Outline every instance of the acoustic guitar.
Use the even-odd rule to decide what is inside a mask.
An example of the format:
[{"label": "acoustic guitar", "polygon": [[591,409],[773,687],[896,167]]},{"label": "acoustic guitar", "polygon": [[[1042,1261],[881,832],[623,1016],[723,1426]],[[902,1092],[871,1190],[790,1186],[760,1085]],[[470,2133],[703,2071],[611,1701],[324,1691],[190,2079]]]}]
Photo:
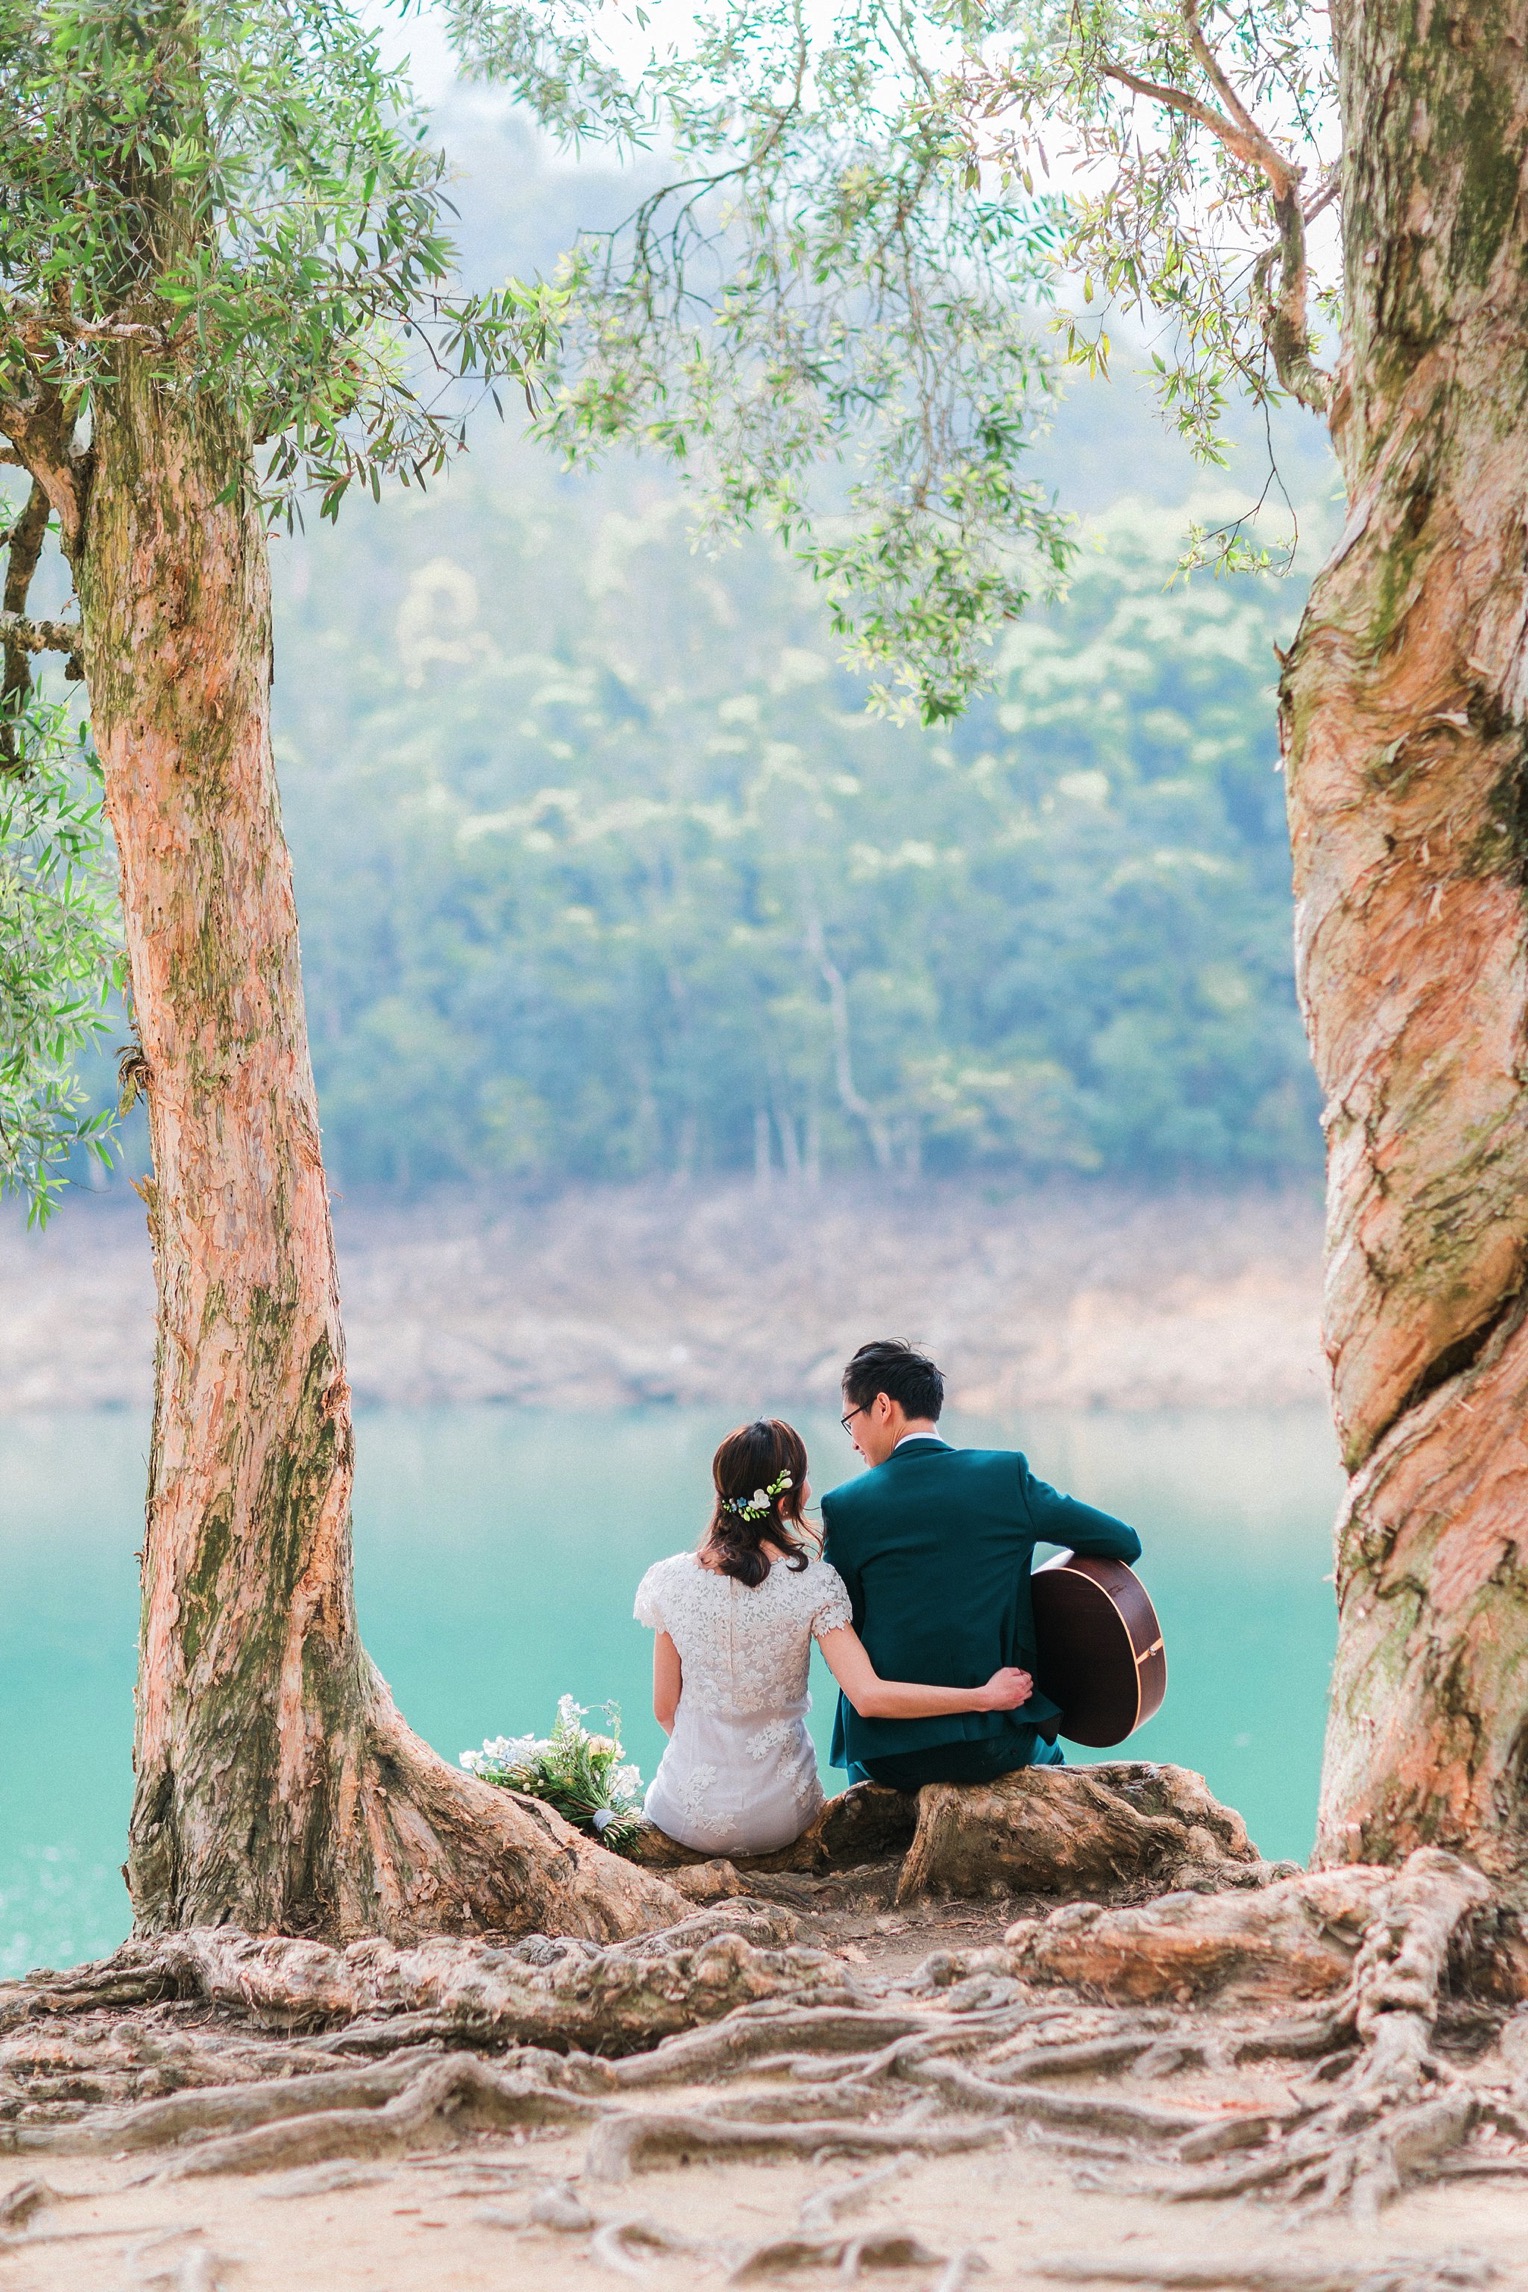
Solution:
[{"label": "acoustic guitar", "polygon": [[1059,1733],[1078,1745],[1101,1748],[1120,1744],[1157,1712],[1164,1698],[1168,1675],[1163,1637],[1151,1600],[1135,1572],[1122,1561],[1063,1553],[1032,1570],[1031,1586],[1038,1655],[1037,1684],[1060,1708]]}]

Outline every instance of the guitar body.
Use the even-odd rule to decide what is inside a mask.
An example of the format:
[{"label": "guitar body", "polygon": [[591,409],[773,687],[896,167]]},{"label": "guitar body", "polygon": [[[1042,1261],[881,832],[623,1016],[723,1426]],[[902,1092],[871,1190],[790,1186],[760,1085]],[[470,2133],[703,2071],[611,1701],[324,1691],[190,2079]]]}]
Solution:
[{"label": "guitar body", "polygon": [[1032,1571],[1031,1586],[1038,1655],[1037,1684],[1061,1708],[1060,1734],[1081,1746],[1103,1748],[1122,1743],[1159,1709],[1166,1691],[1167,1669],[1162,1633],[1146,1588],[1128,1565],[1118,1560],[1082,1557],[1066,1551]]}]

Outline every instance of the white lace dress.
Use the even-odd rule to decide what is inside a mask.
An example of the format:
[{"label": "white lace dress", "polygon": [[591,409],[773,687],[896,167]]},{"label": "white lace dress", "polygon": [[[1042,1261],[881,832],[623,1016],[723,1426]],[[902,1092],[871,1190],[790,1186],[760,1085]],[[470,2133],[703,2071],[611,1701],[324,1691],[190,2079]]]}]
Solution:
[{"label": "white lace dress", "polygon": [[850,1598],[835,1568],[815,1559],[800,1571],[779,1560],[756,1589],[704,1567],[693,1553],[681,1553],[656,1563],[641,1580],[633,1610],[639,1623],[670,1634],[682,1659],[682,1690],[672,1736],[645,1799],[645,1813],[659,1828],[685,1845],[717,1855],[772,1852],[797,1838],[824,1803],[814,1751],[804,1723],[811,1640],[851,1622]]}]

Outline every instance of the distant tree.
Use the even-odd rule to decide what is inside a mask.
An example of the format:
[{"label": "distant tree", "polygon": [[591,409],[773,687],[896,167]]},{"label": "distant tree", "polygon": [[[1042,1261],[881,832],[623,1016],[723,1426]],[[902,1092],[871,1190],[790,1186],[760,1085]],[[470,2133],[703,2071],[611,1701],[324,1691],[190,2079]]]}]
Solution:
[{"label": "distant tree", "polygon": [[[1387,1860],[1432,1841],[1507,1874],[1528,1866],[1522,1676],[1528,1657],[1528,1218],[1525,521],[1528,517],[1528,54],[1521,8],[1501,0],[1425,8],[1286,0],[971,0],[957,9],[850,0],[827,13],[735,0],[654,65],[642,87],[678,165],[624,233],[582,256],[582,346],[556,424],[573,441],[628,437],[704,465],[718,518],[764,517],[806,549],[863,650],[933,719],[958,710],[981,679],[992,628],[1066,552],[1066,534],[1018,475],[1059,355],[1108,358],[1095,295],[1145,316],[1164,405],[1203,454],[1214,455],[1227,395],[1290,396],[1327,420],[1347,489],[1349,517],[1283,666],[1282,721],[1297,898],[1297,975],[1326,1108],[1330,1175],[1326,1338],[1350,1491],[1338,1534],[1339,1643],[1317,1853],[1327,1860]],[[462,52],[578,132],[611,106],[584,14],[455,0]],[[858,455],[847,503],[811,489],[816,464]],[[1200,539],[1199,554],[1244,552],[1230,534]],[[1060,326],[1045,332],[1045,277]]]},{"label": "distant tree", "polygon": [[[18,807],[52,800],[31,751],[24,662],[34,648],[61,648],[82,663],[121,883],[135,1041],[125,1079],[147,1102],[154,1171],[144,1185],[159,1293],[158,1364],[150,1468],[129,1885],[140,1930],[204,1923],[332,1934],[545,1923],[606,1934],[640,1923],[662,1891],[546,1816],[445,1766],[403,1726],[357,1637],[350,1573],[351,1429],[330,1225],[299,973],[296,922],[271,757],[267,520],[312,489],[328,515],[349,488],[436,470],[460,437],[451,377],[522,373],[554,307],[547,297],[448,297],[440,167],[355,13],[333,0],[4,0],[0,7],[0,436],[32,487],[11,536],[3,641],[9,851]],[[50,520],[80,600],[78,620],[34,622],[23,609]],[[72,926],[65,898],[55,905],[54,1014]],[[72,828],[58,805],[35,829],[56,852]]]},{"label": "distant tree", "polygon": [[[575,490],[537,449],[491,428],[429,503],[403,496],[309,540],[298,579],[278,586],[276,730],[299,895],[326,1156],[343,1184],[555,1183],[748,1169],[797,1180],[891,1162],[899,1172],[1099,1170],[1166,1181],[1307,1175],[1320,1152],[1316,1094],[1293,995],[1288,868],[1271,687],[1300,593],[1250,576],[1171,587],[1181,516],[1122,504],[1084,528],[1068,602],[1028,613],[994,647],[992,688],[956,722],[927,730],[868,715],[861,681],[838,667],[812,582],[764,538],[717,559],[693,549],[679,496],[640,466]],[[1113,401],[1099,390],[1068,424],[1083,446],[1107,437]]]}]

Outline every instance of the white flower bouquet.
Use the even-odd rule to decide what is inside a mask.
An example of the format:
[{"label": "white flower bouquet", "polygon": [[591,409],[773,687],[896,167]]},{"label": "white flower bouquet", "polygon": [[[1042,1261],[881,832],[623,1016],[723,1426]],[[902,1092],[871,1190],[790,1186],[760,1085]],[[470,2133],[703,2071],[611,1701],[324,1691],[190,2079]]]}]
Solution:
[{"label": "white flower bouquet", "polygon": [[549,1737],[486,1738],[481,1751],[460,1753],[460,1765],[488,1783],[543,1799],[574,1826],[598,1838],[602,1844],[620,1853],[634,1836],[641,1814],[642,1777],[636,1765],[623,1762],[618,1706],[603,1706],[609,1732],[593,1734],[582,1725],[588,1710],[566,1694],[559,1701],[556,1721]]}]

